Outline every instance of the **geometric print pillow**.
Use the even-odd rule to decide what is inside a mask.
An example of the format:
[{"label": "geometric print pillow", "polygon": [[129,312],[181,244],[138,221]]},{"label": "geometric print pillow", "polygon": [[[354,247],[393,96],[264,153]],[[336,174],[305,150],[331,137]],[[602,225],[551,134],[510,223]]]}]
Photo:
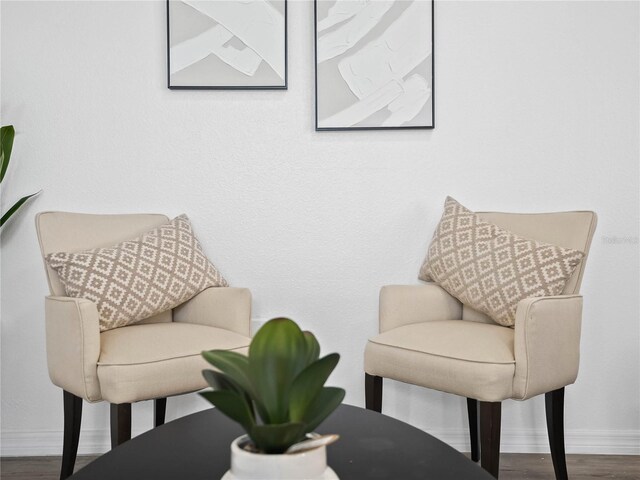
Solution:
[{"label": "geometric print pillow", "polygon": [[434,281],[463,303],[486,314],[499,324],[506,326],[514,326],[516,308],[519,301],[531,297],[559,295],[584,256],[583,252],[526,239],[486,221],[451,198],[447,196],[443,215],[437,227],[420,272],[419,278],[426,281]]},{"label": "geometric print pillow", "polygon": [[57,272],[68,296],[87,299],[97,304],[100,320],[100,331],[125,326],[170,309],[188,300],[206,288],[228,286],[227,282],[205,256],[186,215],[180,215],[170,222],[162,225],[132,240],[125,241],[108,248],[98,248],[76,253],[53,253],[46,256],[47,264]]}]

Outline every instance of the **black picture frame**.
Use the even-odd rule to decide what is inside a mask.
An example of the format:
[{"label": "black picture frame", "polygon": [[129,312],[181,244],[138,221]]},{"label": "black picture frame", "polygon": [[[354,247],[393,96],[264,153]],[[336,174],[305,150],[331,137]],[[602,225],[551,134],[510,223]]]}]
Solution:
[{"label": "black picture frame", "polygon": [[[318,110],[318,73],[317,50],[318,37],[317,26],[317,12],[318,0],[314,0],[314,63],[315,85],[315,121],[315,131],[350,131],[373,130],[431,130],[435,128],[435,32],[435,0],[431,0],[431,39],[432,43],[431,64],[431,91],[432,102],[431,115],[431,125],[417,126],[371,126],[349,127],[319,127]],[[425,0],[415,0],[419,2]]]},{"label": "black picture frame", "polygon": [[171,85],[171,72],[170,65],[171,59],[170,48],[171,44],[170,31],[170,2],[175,0],[166,0],[166,15],[167,21],[166,25],[167,35],[167,87],[171,90],[288,90],[288,0],[284,0],[284,53],[285,57],[284,68],[284,85],[274,85],[252,86],[245,85],[201,86],[185,86]]}]

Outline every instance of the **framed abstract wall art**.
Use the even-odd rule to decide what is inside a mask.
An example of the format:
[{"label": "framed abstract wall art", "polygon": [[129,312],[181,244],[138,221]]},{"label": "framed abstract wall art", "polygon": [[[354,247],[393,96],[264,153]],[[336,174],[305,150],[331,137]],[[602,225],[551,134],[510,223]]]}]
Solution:
[{"label": "framed abstract wall art", "polygon": [[316,123],[316,130],[401,129],[429,129],[434,127],[434,58],[433,51],[434,29],[434,1],[429,0],[315,0]]},{"label": "framed abstract wall art", "polygon": [[287,0],[167,0],[168,85],[169,89],[287,89]]}]

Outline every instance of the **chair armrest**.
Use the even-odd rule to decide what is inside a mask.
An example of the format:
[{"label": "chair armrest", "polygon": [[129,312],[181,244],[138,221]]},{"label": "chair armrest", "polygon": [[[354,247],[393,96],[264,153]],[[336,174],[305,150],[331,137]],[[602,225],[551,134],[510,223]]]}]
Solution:
[{"label": "chair armrest", "polygon": [[379,327],[380,333],[391,329],[410,324],[436,320],[462,319],[462,304],[454,297],[449,294],[442,288],[434,283],[428,283],[423,285],[391,285],[382,287],[380,292],[379,309]]},{"label": "chair armrest", "polygon": [[549,392],[573,383],[578,376],[582,307],[582,297],[578,295],[561,295],[557,296],[528,298],[519,302],[516,311],[514,338],[515,372],[513,390],[513,398],[525,400],[539,394]]},{"label": "chair armrest", "polygon": [[87,299],[56,296],[47,296],[45,302],[46,342],[49,376],[54,384],[75,395],[92,402],[101,400],[101,393],[97,373],[97,364],[100,354],[100,341],[99,316],[96,304]]},{"label": "chair armrest", "polygon": [[173,321],[206,325],[226,329],[250,337],[251,303],[252,299],[250,290],[244,288],[222,287],[210,287],[201,292],[188,301],[173,309]]}]

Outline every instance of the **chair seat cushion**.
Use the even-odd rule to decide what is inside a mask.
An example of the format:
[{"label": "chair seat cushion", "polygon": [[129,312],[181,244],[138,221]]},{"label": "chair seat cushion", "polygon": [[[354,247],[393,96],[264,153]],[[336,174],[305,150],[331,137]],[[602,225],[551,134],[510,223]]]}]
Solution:
[{"label": "chair seat cushion", "polygon": [[365,371],[370,374],[485,401],[501,401],[511,397],[515,367],[514,350],[514,331],[503,326],[457,320],[441,320],[407,325],[387,331],[373,338],[368,342],[365,353]]},{"label": "chair seat cushion", "polygon": [[200,357],[203,350],[219,349],[240,351],[244,354],[250,342],[250,338],[227,330],[208,326],[185,323],[159,323],[155,324],[139,324],[101,332],[101,352],[98,364],[98,375],[103,399],[112,403],[127,403],[180,394],[198,390],[207,386],[200,371],[211,366]]}]

